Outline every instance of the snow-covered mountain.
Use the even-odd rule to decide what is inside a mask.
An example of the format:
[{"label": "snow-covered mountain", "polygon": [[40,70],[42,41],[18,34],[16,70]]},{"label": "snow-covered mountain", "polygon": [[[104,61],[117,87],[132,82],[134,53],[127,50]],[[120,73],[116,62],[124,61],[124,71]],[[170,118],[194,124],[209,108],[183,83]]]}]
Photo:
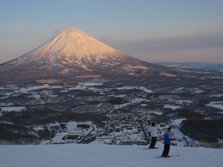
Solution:
[{"label": "snow-covered mountain", "polygon": [[102,77],[107,77],[119,74],[130,76],[143,74],[154,71],[166,71],[164,67],[148,63],[129,56],[121,52],[106,45],[92,37],[91,35],[79,29],[75,28],[64,28],[54,37],[39,47],[15,59],[0,65],[0,73],[4,81],[5,80],[13,81],[24,80],[53,79],[63,78],[66,79],[72,79],[85,76]]},{"label": "snow-covered mountain", "polygon": [[60,33],[40,47],[22,56],[15,60],[15,65],[24,65],[27,63],[34,63],[43,64],[45,63],[54,67],[63,65],[66,66],[66,65],[71,66],[75,65],[86,70],[90,70],[90,65],[102,65],[113,66],[117,64],[119,60],[128,57],[119,51],[112,48],[98,41],[91,36],[87,33],[79,29],[75,28],[65,28],[60,31]]},{"label": "snow-covered mountain", "polygon": [[203,70],[210,71],[223,72],[223,63],[210,63],[194,62],[159,62],[157,63],[167,67],[178,67],[188,69],[192,69]]}]

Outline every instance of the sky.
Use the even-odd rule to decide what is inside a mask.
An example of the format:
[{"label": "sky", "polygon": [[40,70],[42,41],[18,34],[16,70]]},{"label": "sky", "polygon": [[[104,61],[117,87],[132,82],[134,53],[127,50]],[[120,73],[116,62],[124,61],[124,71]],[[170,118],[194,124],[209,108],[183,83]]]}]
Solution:
[{"label": "sky", "polygon": [[223,0],[0,0],[0,64],[22,55],[27,52],[36,48],[54,36],[55,36],[59,29],[66,27],[77,27],[89,33],[97,39],[136,58],[151,62],[200,62],[223,63]]}]

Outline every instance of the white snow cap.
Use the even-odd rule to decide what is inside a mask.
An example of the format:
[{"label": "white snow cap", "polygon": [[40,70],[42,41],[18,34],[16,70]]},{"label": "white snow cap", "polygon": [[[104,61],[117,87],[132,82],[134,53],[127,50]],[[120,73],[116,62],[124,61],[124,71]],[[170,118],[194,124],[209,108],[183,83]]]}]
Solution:
[{"label": "white snow cap", "polygon": [[58,35],[57,35],[43,46],[37,50],[36,51],[40,54],[49,56],[49,54],[59,55],[60,54],[66,55],[68,57],[73,56],[71,57],[82,58],[86,57],[90,58],[88,56],[96,55],[100,58],[104,58],[105,53],[106,54],[110,54],[118,51],[98,41],[87,33],[77,28],[69,27],[71,28],[65,28],[61,29]]},{"label": "white snow cap", "polygon": [[[63,67],[72,67],[89,70],[92,70],[92,68],[103,67],[112,67],[116,65],[120,64],[121,60],[131,57],[122,52],[111,47],[99,41],[93,37],[88,33],[80,29],[72,27],[62,28],[55,36],[39,47],[19,57],[15,60],[14,66],[32,64],[33,62],[36,66],[43,67],[47,67],[48,71],[51,68],[58,68],[60,65],[60,72]],[[63,69],[64,73],[67,70]]]},{"label": "white snow cap", "polygon": [[90,64],[94,65],[101,62],[105,62],[105,64],[109,64],[108,61],[112,64],[113,60],[116,64],[122,57],[127,55],[97,40],[88,33],[80,29],[72,27],[67,28],[62,28],[57,35],[40,47],[29,53],[25,55],[21,60],[24,62],[49,62],[53,65],[56,62],[68,62],[72,64],[78,64],[82,67],[86,68],[85,65]]}]

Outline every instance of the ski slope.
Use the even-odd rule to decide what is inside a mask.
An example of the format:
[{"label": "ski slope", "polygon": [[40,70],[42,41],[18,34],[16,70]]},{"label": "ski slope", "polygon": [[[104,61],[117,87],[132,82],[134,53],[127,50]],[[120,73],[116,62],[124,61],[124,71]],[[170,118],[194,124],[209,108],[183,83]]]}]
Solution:
[{"label": "ski slope", "polygon": [[145,146],[107,145],[96,143],[85,145],[86,144],[49,145],[0,145],[0,167],[146,167],[150,166],[155,167],[167,167],[165,166],[174,167],[222,167],[223,161],[223,149],[198,148],[198,147],[189,148],[183,147],[179,147],[178,150],[173,145],[171,148],[170,155],[173,157],[167,158],[160,158],[162,151],[162,145],[160,145],[158,149],[154,150],[147,150]]}]

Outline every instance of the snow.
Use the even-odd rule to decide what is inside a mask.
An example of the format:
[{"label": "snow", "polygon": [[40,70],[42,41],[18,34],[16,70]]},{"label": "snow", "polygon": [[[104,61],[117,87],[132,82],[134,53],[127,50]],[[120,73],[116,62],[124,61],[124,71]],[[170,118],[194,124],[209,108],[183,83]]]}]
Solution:
[{"label": "snow", "polygon": [[78,84],[81,86],[89,87],[96,86],[103,86],[104,83],[99,83],[101,82],[96,83],[92,82],[82,82]]},{"label": "snow", "polygon": [[68,90],[82,90],[86,89],[82,86],[78,85],[73,87],[68,88]]},{"label": "snow", "polygon": [[123,94],[122,94],[118,95],[108,95],[111,97],[119,97],[122,98],[127,96]]},{"label": "snow", "polygon": [[158,115],[162,115],[163,113],[164,112],[157,111],[153,110],[155,111],[149,111],[149,113]]},{"label": "snow", "polygon": [[40,100],[41,98],[41,96],[39,94],[32,92],[33,95],[32,95],[36,100]]},{"label": "snow", "polygon": [[173,100],[177,103],[175,104],[184,105],[189,105],[193,103],[193,101],[189,100]]},{"label": "snow", "polygon": [[140,87],[137,89],[139,89],[147,93],[153,93],[153,91],[148,89],[144,87]]},{"label": "snow", "polygon": [[123,108],[129,105],[135,104],[143,102],[146,102],[146,100],[142,98],[135,98],[131,99],[131,102],[130,102],[119,105],[114,105],[114,106],[116,109]]},{"label": "snow", "polygon": [[[50,53],[51,55],[51,52],[56,52],[60,54],[62,53],[66,53],[68,55],[76,55],[83,58],[84,56],[95,55],[97,54],[102,55],[107,53],[111,53],[117,51],[114,49],[109,47],[98,41],[86,33],[81,30],[78,31],[77,32],[75,28],[74,31],[70,30],[69,33],[67,30],[66,32],[62,30],[53,40],[48,43],[38,50],[38,52],[44,52],[44,54]],[[90,59],[92,58],[88,57],[90,61]]]},{"label": "snow", "polygon": [[146,107],[149,105],[147,104],[142,104],[139,106]]},{"label": "snow", "polygon": [[[85,124],[92,125],[92,122],[90,121],[77,122],[75,121],[69,121],[71,122],[67,122],[65,126],[66,126],[67,130],[66,132],[62,131],[64,132],[60,132],[56,133],[55,137],[50,140],[50,142],[55,143],[65,143],[65,141],[63,139],[64,136],[68,135],[68,133],[81,133],[85,132],[82,128],[81,132],[80,129],[76,126],[79,124]],[[57,122],[56,123],[52,123],[48,125],[49,127],[49,128],[54,126],[58,126],[61,124]],[[41,144],[49,143],[49,141],[45,141]],[[41,127],[37,127],[34,129],[41,129]],[[71,142],[72,144],[72,141]]]},{"label": "snow", "polygon": [[152,93],[154,92],[144,87],[137,87],[129,86],[125,86],[123,87],[119,87],[115,89],[120,90],[127,90],[138,89],[147,93]]},{"label": "snow", "polygon": [[180,106],[173,105],[169,105],[167,104],[162,107],[165,108],[175,110],[181,108]]},{"label": "snow", "polygon": [[212,95],[210,96],[212,97],[223,97],[223,94],[214,94]]},{"label": "snow", "polygon": [[216,108],[223,110],[223,101],[213,101],[208,104],[205,106],[208,106]]},{"label": "snow", "polygon": [[178,119],[172,120],[172,125],[178,126],[179,128],[179,126],[183,120],[187,120],[184,118],[180,118],[182,119]]},{"label": "snow", "polygon": [[21,93],[22,92],[26,92],[34,90],[42,89],[47,88],[49,88],[49,85],[48,84],[44,84],[44,85],[39,86],[25,87],[27,88],[23,87],[25,88],[20,88]]},{"label": "snow", "polygon": [[152,150],[145,149],[148,146],[135,146],[105,145],[103,144],[93,143],[88,145],[84,144],[76,145],[78,144],[50,145],[0,145],[0,167],[39,167],[43,166],[48,167],[72,167],[76,166],[81,167],[142,167],[150,166],[159,167],[173,166],[182,167],[196,167],[200,166],[205,167],[221,167],[223,163],[222,154],[223,156],[223,149],[197,148],[193,147],[189,148],[181,147],[171,146],[170,152],[171,158],[160,158],[162,151],[162,146],[159,144],[158,149]]},{"label": "snow", "polygon": [[0,107],[1,110],[7,112],[16,111],[14,112],[19,112],[24,110],[25,109],[27,108],[23,106],[14,106],[12,107]]},{"label": "snow", "polygon": [[27,92],[35,90],[44,89],[56,89],[63,88],[63,86],[51,86],[48,84],[43,84],[45,85],[35,86],[20,88],[20,90],[19,91],[27,93],[25,92]]},{"label": "snow", "polygon": [[69,87],[68,90],[91,90],[96,92],[100,92],[102,90],[94,87],[101,86],[105,83],[101,83],[87,82],[80,82],[79,84],[73,87]]},{"label": "snow", "polygon": [[44,62],[50,62],[51,65],[57,67],[57,63],[61,61],[67,64],[74,64],[88,70],[88,64],[95,64],[95,65],[99,64],[105,60],[113,60],[115,61],[110,61],[112,66],[120,63],[119,60],[123,57],[127,56],[123,53],[106,45],[92,37],[90,34],[83,31],[77,28],[70,28],[65,28],[60,31],[57,35],[40,47],[26,54],[18,59],[18,63],[32,62],[36,60]]}]

